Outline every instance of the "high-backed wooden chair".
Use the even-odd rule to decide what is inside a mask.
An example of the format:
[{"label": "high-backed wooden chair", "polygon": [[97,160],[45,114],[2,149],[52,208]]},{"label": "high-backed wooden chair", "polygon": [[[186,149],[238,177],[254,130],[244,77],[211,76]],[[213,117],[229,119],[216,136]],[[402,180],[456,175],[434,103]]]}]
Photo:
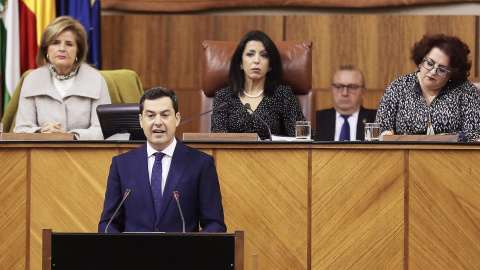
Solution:
[{"label": "high-backed wooden chair", "polygon": [[[109,91],[112,103],[138,103],[143,93],[143,88],[137,73],[131,70],[122,69],[120,70],[100,70],[101,75],[105,78]],[[4,132],[12,132],[15,125],[15,120],[18,107],[18,103],[22,84],[24,79],[32,70],[28,70],[23,74],[9,102],[2,118],[2,122],[4,125]]]},{"label": "high-backed wooden chair", "polygon": [[[290,86],[295,94],[301,109],[306,119],[312,122],[312,129],[314,130],[316,102],[315,95],[311,90],[312,86],[312,41],[287,41],[275,43],[278,49],[282,60],[282,84]],[[204,112],[212,109],[213,99],[215,91],[229,85],[229,70],[231,59],[238,43],[234,42],[216,41],[207,40],[202,43],[204,51],[203,56],[203,77],[202,88],[200,92],[201,101],[200,112]],[[199,132],[210,132],[211,120],[211,116],[205,116],[200,118],[200,125]]]}]

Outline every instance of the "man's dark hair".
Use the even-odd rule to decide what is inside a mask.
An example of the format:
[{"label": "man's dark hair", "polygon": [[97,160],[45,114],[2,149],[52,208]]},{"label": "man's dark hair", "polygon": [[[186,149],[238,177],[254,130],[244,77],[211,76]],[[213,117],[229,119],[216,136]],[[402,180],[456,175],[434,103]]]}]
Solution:
[{"label": "man's dark hair", "polygon": [[167,88],[161,87],[155,87],[146,91],[142,96],[139,103],[140,114],[144,115],[143,114],[144,104],[145,100],[153,100],[164,97],[168,97],[171,99],[173,108],[174,108],[175,114],[178,112],[178,100],[174,92],[171,90]]}]

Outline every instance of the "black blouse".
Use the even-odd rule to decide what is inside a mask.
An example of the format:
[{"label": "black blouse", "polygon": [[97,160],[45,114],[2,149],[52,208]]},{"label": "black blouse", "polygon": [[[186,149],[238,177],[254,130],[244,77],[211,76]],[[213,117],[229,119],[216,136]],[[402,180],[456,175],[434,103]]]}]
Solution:
[{"label": "black blouse", "polygon": [[[228,132],[235,133],[257,133],[261,139],[265,139],[269,138],[268,129],[257,117],[249,113],[242,103],[239,97],[233,95],[233,91],[231,87],[227,87],[216,91],[213,104],[214,108],[225,102],[228,105],[214,112],[211,117],[211,132],[216,133]],[[305,118],[291,89],[289,86],[279,85],[275,91],[273,96],[264,96],[262,100],[254,112],[270,126],[272,134],[287,136],[295,136],[295,121],[305,121]]]}]

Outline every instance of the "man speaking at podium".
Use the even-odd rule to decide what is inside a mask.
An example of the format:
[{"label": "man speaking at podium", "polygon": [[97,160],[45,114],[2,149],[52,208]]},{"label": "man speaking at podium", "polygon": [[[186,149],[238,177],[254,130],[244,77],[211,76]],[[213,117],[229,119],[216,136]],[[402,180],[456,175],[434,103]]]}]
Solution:
[{"label": "man speaking at podium", "polygon": [[[184,230],[188,232],[198,232],[200,226],[202,232],[226,232],[221,195],[218,177],[213,157],[183,144],[175,138],[175,131],[180,121],[180,114],[178,110],[178,100],[174,92],[165,88],[156,87],[146,91],[140,100],[140,122],[147,139],[147,143],[138,148],[113,158],[109,174],[105,196],[104,206],[98,228],[99,232],[180,232]],[[173,195],[174,191],[179,193],[179,205]]]}]

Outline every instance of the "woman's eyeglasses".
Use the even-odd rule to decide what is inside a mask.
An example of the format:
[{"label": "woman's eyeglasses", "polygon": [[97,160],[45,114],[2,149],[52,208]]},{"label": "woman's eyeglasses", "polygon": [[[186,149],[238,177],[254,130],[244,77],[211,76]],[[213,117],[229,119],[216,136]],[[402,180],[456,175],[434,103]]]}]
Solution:
[{"label": "woman's eyeglasses", "polygon": [[[425,58],[424,58],[422,62],[422,66],[426,69],[430,71],[434,68],[435,68],[435,64],[434,63],[430,61]],[[450,71],[442,67],[436,67],[436,71],[437,75],[442,76],[440,77],[445,77],[449,75]]]}]

